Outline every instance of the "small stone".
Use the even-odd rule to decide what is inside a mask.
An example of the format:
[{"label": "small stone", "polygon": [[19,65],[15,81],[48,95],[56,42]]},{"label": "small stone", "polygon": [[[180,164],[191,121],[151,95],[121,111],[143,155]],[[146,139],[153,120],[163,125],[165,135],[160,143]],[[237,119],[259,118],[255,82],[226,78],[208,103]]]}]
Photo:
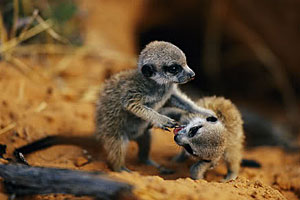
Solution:
[{"label": "small stone", "polygon": [[0,163],[3,164],[8,164],[9,163],[8,160],[6,160],[2,158],[0,158]]},{"label": "small stone", "polygon": [[88,163],[89,163],[88,159],[87,159],[84,157],[78,157],[75,161],[75,163],[74,163],[76,167],[81,167],[87,164]]},{"label": "small stone", "polygon": [[257,180],[256,180],[254,184],[255,189],[256,188],[264,186],[263,185],[261,181]]},{"label": "small stone", "polygon": [[257,196],[257,192],[255,190],[251,195],[252,198],[256,198]]}]

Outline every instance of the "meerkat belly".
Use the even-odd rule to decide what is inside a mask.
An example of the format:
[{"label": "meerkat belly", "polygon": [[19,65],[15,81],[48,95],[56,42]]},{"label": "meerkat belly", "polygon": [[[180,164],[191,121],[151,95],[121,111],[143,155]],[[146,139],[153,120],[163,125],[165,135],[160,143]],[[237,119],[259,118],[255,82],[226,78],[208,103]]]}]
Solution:
[{"label": "meerkat belly", "polygon": [[151,94],[145,98],[145,105],[150,108],[151,108],[156,111],[158,111],[167,101],[170,97],[172,92],[173,86],[170,86],[172,87],[163,90],[159,90],[154,93],[154,94],[155,95]]},{"label": "meerkat belly", "polygon": [[149,122],[146,121],[133,115],[130,117],[129,117],[126,123],[127,125],[124,126],[124,129],[123,129],[126,135],[129,140],[134,140],[139,137],[144,133],[146,129],[149,125]]}]

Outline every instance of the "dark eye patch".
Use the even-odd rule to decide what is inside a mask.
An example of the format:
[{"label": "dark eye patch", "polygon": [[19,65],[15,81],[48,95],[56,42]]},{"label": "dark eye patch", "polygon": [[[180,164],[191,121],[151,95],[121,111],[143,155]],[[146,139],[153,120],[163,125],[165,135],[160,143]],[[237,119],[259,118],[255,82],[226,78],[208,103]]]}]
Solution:
[{"label": "dark eye patch", "polygon": [[199,126],[193,127],[189,130],[188,137],[194,137],[197,132],[202,126],[201,125]]},{"label": "dark eye patch", "polygon": [[190,145],[188,144],[187,144],[183,145],[183,146],[187,152],[191,154],[192,155],[194,155],[193,151]]},{"label": "dark eye patch", "polygon": [[146,64],[144,65],[143,65],[141,70],[143,75],[146,77],[148,77],[148,78],[154,75],[156,71],[155,66],[151,64]]},{"label": "dark eye patch", "polygon": [[164,71],[172,74],[175,75],[182,71],[182,66],[178,64],[173,64],[169,66],[163,66],[163,69]]},{"label": "dark eye patch", "polygon": [[211,117],[206,118],[206,121],[211,122],[215,122],[219,120],[215,117],[211,116]]}]

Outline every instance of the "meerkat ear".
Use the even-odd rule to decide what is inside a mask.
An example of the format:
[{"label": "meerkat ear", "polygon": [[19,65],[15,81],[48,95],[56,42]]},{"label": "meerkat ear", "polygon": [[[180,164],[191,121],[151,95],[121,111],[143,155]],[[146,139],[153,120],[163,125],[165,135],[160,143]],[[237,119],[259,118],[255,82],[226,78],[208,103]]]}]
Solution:
[{"label": "meerkat ear", "polygon": [[149,77],[153,76],[156,71],[154,66],[149,64],[145,64],[144,66],[143,64],[141,71],[144,76],[149,78]]}]

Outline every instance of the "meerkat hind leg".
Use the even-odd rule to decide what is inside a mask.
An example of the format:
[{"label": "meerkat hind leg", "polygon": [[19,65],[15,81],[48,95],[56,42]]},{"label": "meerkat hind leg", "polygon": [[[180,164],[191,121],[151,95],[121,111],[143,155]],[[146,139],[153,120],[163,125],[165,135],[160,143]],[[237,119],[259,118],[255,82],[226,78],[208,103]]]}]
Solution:
[{"label": "meerkat hind leg", "polygon": [[107,161],[109,165],[110,168],[114,171],[118,172],[125,171],[129,172],[132,170],[130,170],[125,166],[125,162],[126,150],[128,142],[124,141],[123,139],[119,138],[117,139],[115,138],[111,140],[113,142],[109,142],[108,143],[109,139],[106,139],[106,142],[103,143],[104,149],[106,150],[107,154]]},{"label": "meerkat hind leg", "polygon": [[174,162],[181,163],[188,159],[189,156],[188,155],[185,150],[182,150],[181,152],[172,158],[173,163]]},{"label": "meerkat hind leg", "polygon": [[201,161],[199,161],[192,165],[190,169],[191,177],[191,178],[195,180],[202,179],[204,176],[204,174],[208,169],[211,165],[211,162],[207,161],[199,160]]},{"label": "meerkat hind leg", "polygon": [[227,168],[227,174],[223,180],[222,181],[222,182],[226,182],[231,180],[235,180],[237,178],[240,166],[240,163],[235,161],[236,162],[226,162]]},{"label": "meerkat hind leg", "polygon": [[139,161],[144,164],[153,166],[157,168],[161,174],[173,174],[174,172],[174,170],[169,169],[162,166],[157,163],[150,158],[149,153],[150,155],[151,141],[151,136],[150,129],[146,129],[143,135],[142,135],[136,139],[137,144],[139,149],[138,154]]},{"label": "meerkat hind leg", "polygon": [[226,182],[231,180],[235,180],[237,177],[239,172],[241,161],[241,154],[240,150],[236,149],[230,149],[230,150],[226,152],[225,156],[225,160],[227,168],[227,174],[223,180],[221,181]]}]

